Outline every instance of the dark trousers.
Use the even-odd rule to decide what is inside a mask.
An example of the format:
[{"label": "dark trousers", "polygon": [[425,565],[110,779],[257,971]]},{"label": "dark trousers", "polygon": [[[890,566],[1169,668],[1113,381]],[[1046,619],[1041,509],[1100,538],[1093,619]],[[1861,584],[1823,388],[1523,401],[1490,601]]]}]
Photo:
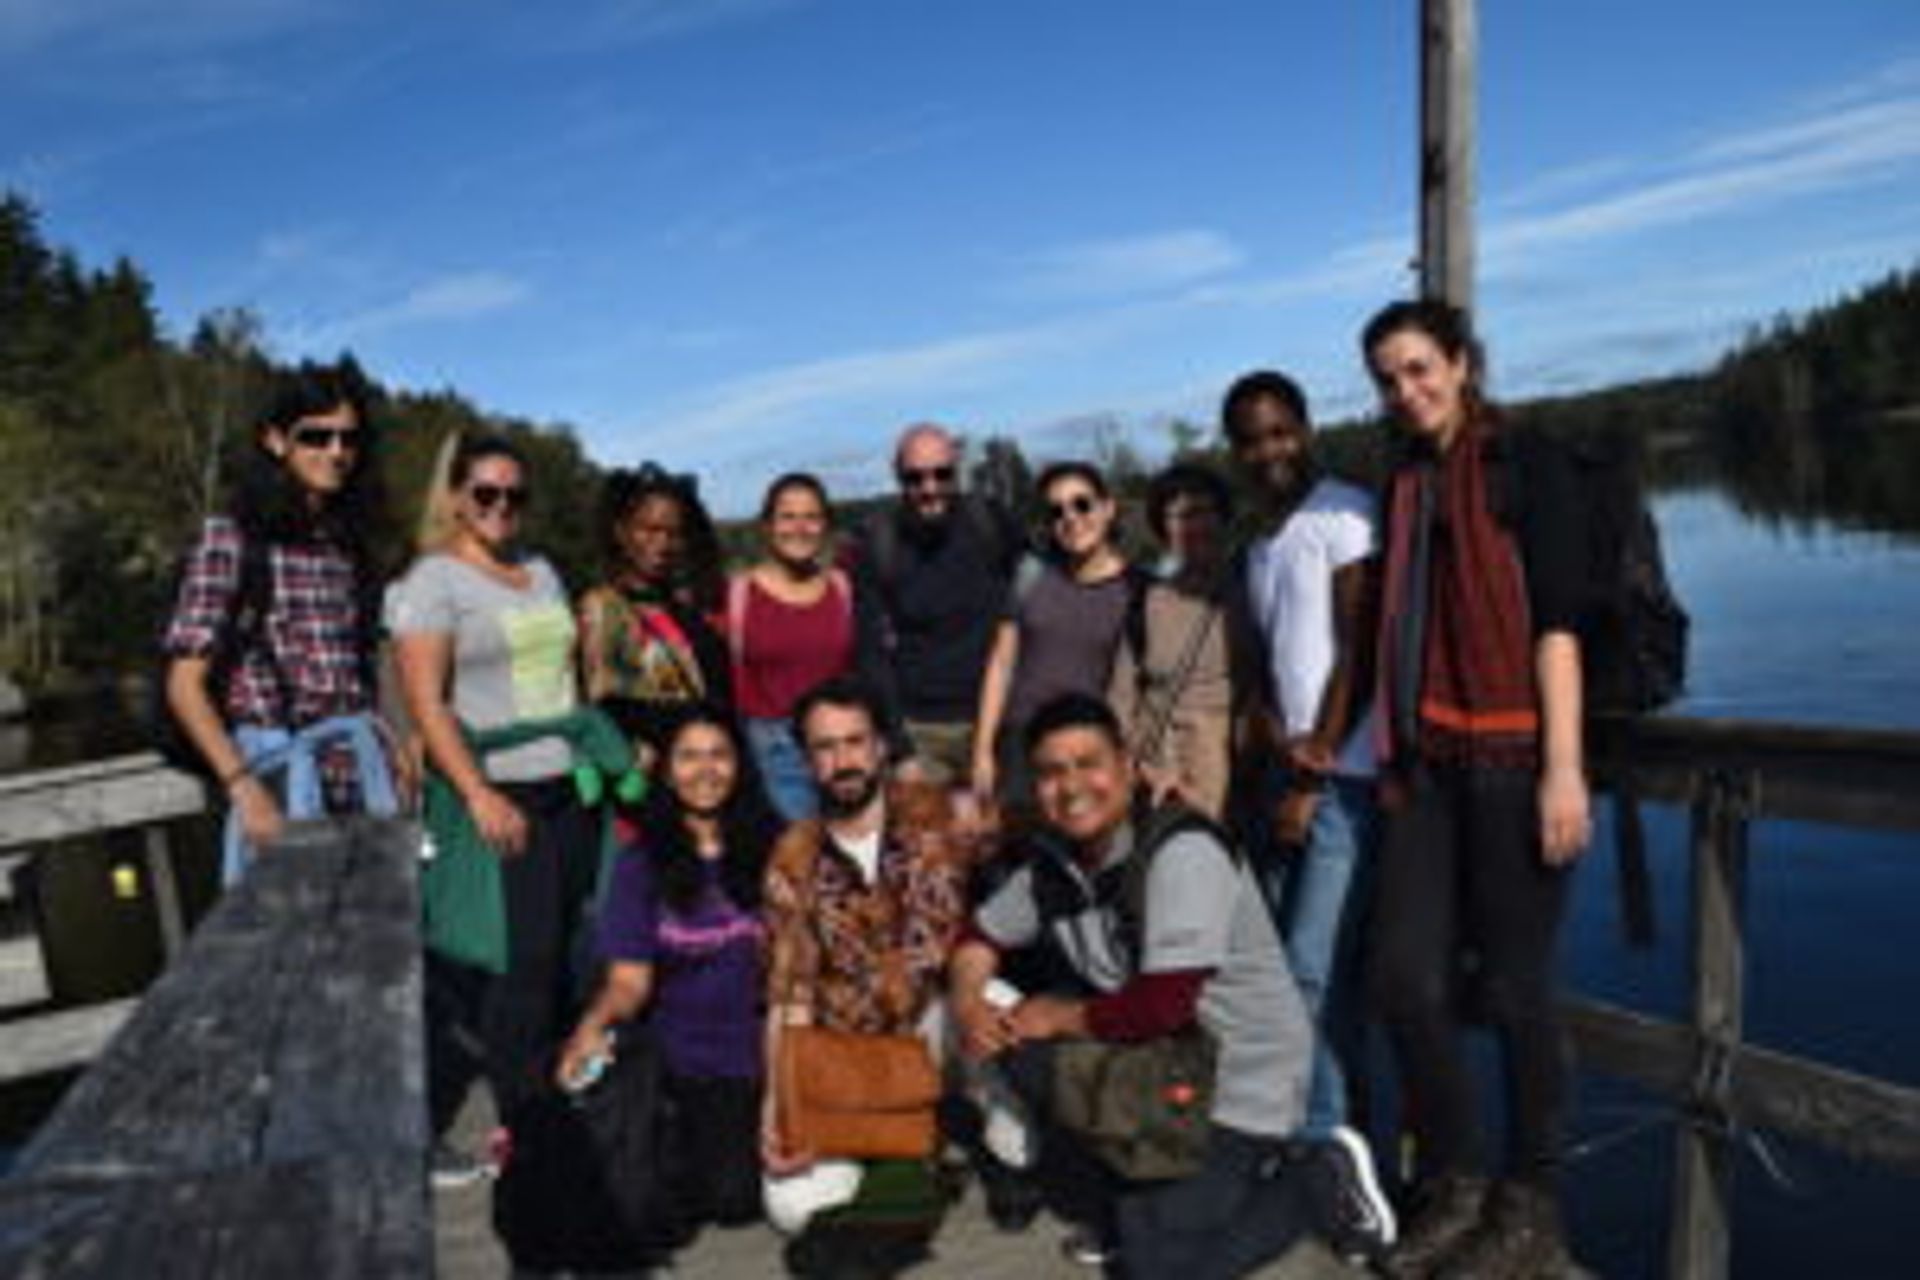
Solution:
[{"label": "dark trousers", "polygon": [[1389,1030],[1413,1112],[1412,1123],[1424,1172],[1472,1171],[1482,1164],[1473,1083],[1461,1038],[1470,1013],[1486,1020],[1499,1042],[1504,1067],[1510,1176],[1549,1186],[1556,1174],[1567,1064],[1554,1001],[1554,958],[1570,880],[1566,868],[1549,868],[1541,859],[1535,776],[1527,772],[1422,769],[1413,776],[1403,805],[1387,813],[1372,920],[1369,991]]},{"label": "dark trousers", "polygon": [[672,1173],[675,1217],[689,1234],[706,1223],[733,1225],[759,1220],[762,1210],[761,1167],[759,1150],[761,1082],[755,1079],[688,1077],[668,1074],[664,1083],[669,1112],[667,1139],[672,1145],[665,1164]]},{"label": "dark trousers", "polygon": [[428,952],[425,980],[430,1112],[435,1134],[444,1133],[456,1117],[474,1077],[484,1072],[503,1123],[509,1124],[519,1103],[538,1089],[578,1006],[580,982],[576,962],[578,936],[595,883],[600,855],[598,818],[578,806],[569,781],[504,785],[500,788],[528,817],[530,832],[526,850],[500,862],[508,930],[508,971],[495,976]]},{"label": "dark trousers", "polygon": [[1050,1209],[1063,1218],[1087,1226],[1119,1246],[1115,1275],[1143,1280],[1231,1280],[1276,1259],[1319,1222],[1304,1179],[1293,1174],[1306,1155],[1302,1146],[1283,1139],[1257,1136],[1213,1125],[1203,1166],[1189,1177],[1163,1182],[1129,1182],[1116,1175],[1050,1119],[1052,1064],[1050,1043],[1034,1041],[996,1060],[1038,1125],[1039,1151],[1033,1174]]}]

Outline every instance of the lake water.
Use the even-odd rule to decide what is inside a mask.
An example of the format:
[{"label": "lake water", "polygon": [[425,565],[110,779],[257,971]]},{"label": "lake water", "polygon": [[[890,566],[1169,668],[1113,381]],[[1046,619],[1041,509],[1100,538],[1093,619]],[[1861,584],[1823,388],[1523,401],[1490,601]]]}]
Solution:
[{"label": "lake water", "polygon": [[[1666,497],[1656,504],[1675,587],[1695,619],[1690,690],[1676,714],[1920,730],[1920,544],[1818,523],[1772,527],[1744,516],[1720,492],[1704,490]],[[1746,1026],[1750,1041],[1920,1086],[1920,1029],[1910,1005],[1920,985],[1920,863],[1920,837],[1772,822],[1756,824],[1751,839]],[[1920,1273],[1904,1217],[1920,1199],[1916,1181],[1855,1167],[1810,1150],[1773,1143],[1766,1149],[1781,1177],[1770,1175],[1760,1154],[1744,1159],[1737,1180],[1733,1275],[1744,1277],[1907,1277]],[[1663,1212],[1671,1179],[1673,1128],[1625,1088],[1584,1083],[1574,1137],[1602,1145],[1572,1164],[1569,1203],[1583,1254],[1607,1276],[1662,1275],[1665,1242],[1649,1212]],[[1568,985],[1599,997],[1678,1017],[1686,1006],[1686,816],[1651,808],[1647,814],[1661,933],[1652,952],[1631,951],[1620,938],[1610,816],[1578,881],[1564,955]]]},{"label": "lake water", "polygon": [[[1775,526],[1747,516],[1717,490],[1695,490],[1664,497],[1656,504],[1676,588],[1695,618],[1691,690],[1677,714],[1920,729],[1920,544],[1817,522]],[[1920,1028],[1909,1005],[1920,985],[1920,883],[1920,838],[1772,823],[1755,827],[1752,844],[1747,1027],[1753,1041],[1829,1060],[1898,1081],[1920,1085]],[[1904,1277],[1920,1273],[1902,1218],[1920,1199],[1915,1181],[1853,1167],[1816,1153],[1775,1146],[1785,1182],[1776,1182],[1757,1157],[1742,1164],[1733,1272],[1740,1277]],[[1663,1272],[1663,1223],[1672,1161],[1672,1125],[1626,1089],[1586,1081],[1574,1121],[1574,1139],[1600,1148],[1576,1157],[1570,1169],[1569,1208],[1582,1256],[1609,1277],[1654,1276]],[[1672,1017],[1685,1007],[1684,923],[1687,894],[1684,814],[1648,810],[1661,934],[1653,951],[1632,951],[1619,939],[1611,836],[1605,825],[1578,882],[1564,953],[1569,986]],[[53,745],[61,753],[100,754],[126,737],[96,730]],[[50,745],[37,740],[31,755],[41,764]]]}]

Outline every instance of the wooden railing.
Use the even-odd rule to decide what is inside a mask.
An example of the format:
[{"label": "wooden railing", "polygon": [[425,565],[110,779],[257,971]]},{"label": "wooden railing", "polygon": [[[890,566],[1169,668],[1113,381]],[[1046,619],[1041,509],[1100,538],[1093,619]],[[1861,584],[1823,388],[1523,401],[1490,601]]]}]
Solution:
[{"label": "wooden railing", "polygon": [[[0,857],[13,859],[70,857],[77,841],[123,831],[140,832],[145,892],[150,893],[163,960],[170,963],[184,947],[187,923],[174,843],[177,823],[206,812],[205,790],[195,778],[165,767],[158,756],[149,752],[0,779]],[[82,1065],[92,1059],[133,1009],[136,999],[126,998],[78,1008],[66,1008],[10,1019],[0,1037],[0,1083]]]},{"label": "wooden railing", "polygon": [[1772,1130],[1909,1174],[1920,1174],[1920,1089],[1751,1045],[1743,1038],[1749,826],[1758,819],[1787,819],[1911,832],[1920,830],[1920,734],[1657,718],[1596,724],[1591,739],[1598,785],[1617,794],[1688,806],[1691,811],[1690,1017],[1680,1024],[1592,1001],[1571,1001],[1572,1027],[1581,1068],[1631,1081],[1675,1103],[1685,1121],[1678,1130],[1668,1261],[1673,1280],[1717,1280],[1730,1274],[1731,1227],[1738,1135],[1749,1128]]},{"label": "wooden railing", "polygon": [[[417,837],[405,822],[346,819],[296,825],[215,908],[101,1056],[43,1125],[0,1190],[0,1275],[101,1278],[157,1274],[203,1277],[410,1277],[431,1274],[417,885]],[[51,831],[78,813],[47,818]]]}]

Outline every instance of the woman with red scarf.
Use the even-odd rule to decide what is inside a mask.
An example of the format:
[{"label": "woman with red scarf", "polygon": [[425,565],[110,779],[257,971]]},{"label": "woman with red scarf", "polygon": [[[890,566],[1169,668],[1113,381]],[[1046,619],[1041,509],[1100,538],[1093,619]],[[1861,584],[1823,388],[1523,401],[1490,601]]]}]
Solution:
[{"label": "woman with red scarf", "polygon": [[[1582,670],[1576,628],[1585,593],[1578,491],[1567,455],[1549,440],[1511,427],[1482,396],[1482,356],[1464,312],[1440,301],[1394,303],[1372,318],[1362,336],[1363,353],[1384,409],[1400,430],[1404,445],[1387,492],[1387,552],[1377,662],[1383,798],[1388,808],[1372,927],[1370,989],[1390,1032],[1409,1097],[1421,1168],[1410,1225],[1388,1260],[1389,1275],[1463,1280],[1563,1274],[1568,1264],[1558,1204],[1559,1127],[1567,1076],[1554,1000],[1554,955],[1573,863],[1589,841],[1589,793],[1582,762]],[[1473,1080],[1461,1044],[1463,994],[1494,1031],[1503,1057],[1508,1147],[1497,1180],[1490,1180],[1480,1147]]]}]

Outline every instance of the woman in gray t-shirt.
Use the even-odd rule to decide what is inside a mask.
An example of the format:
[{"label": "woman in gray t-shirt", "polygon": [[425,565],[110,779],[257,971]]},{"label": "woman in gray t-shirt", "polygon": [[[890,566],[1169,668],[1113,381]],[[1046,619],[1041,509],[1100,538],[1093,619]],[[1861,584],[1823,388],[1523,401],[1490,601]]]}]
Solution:
[{"label": "woman in gray t-shirt", "polygon": [[571,784],[572,747],[557,735],[486,753],[470,748],[466,733],[570,714],[578,705],[575,622],[564,588],[547,561],[520,549],[519,531],[529,492],[526,463],[509,441],[468,437],[452,452],[446,481],[431,494],[422,555],[389,591],[385,610],[409,715],[425,747],[428,764],[458,796],[480,842],[498,859],[505,912],[506,955],[486,960],[429,949],[429,1004],[441,1015],[429,1019],[430,1101],[437,1133],[450,1123],[477,1065],[459,1044],[478,1035],[500,1114],[509,1128],[572,1011],[563,1006],[573,932],[594,881],[599,851],[598,820],[578,803]]},{"label": "woman in gray t-shirt", "polygon": [[1101,471],[1087,462],[1054,463],[1042,472],[1037,486],[1052,554],[1045,560],[1029,557],[1018,569],[1005,613],[997,627],[982,685],[974,744],[972,779],[975,792],[1017,802],[1025,801],[1024,751],[1019,738],[1032,711],[1063,692],[1105,695],[1114,655],[1137,579],[1115,542],[1117,507]]}]

